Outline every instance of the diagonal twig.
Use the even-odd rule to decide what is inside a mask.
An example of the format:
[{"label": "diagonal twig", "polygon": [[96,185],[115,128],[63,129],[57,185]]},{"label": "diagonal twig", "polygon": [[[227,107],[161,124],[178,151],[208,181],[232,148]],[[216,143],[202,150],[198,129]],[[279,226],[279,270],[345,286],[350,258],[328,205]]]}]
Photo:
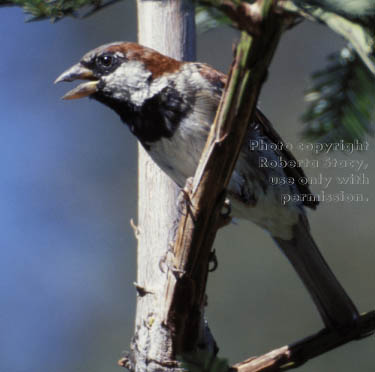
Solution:
[{"label": "diagonal twig", "polygon": [[269,65],[284,27],[283,18],[271,11],[273,0],[259,0],[253,4],[249,19],[254,18],[253,26],[257,28],[252,37],[243,31],[221,102],[193,181],[188,190],[189,203],[192,213],[184,213],[180,219],[173,250],[175,258],[174,263],[175,270],[171,270],[165,289],[165,296],[163,314],[165,323],[172,332],[175,349],[177,354],[192,350],[203,332],[201,327],[206,299],[205,292],[210,254],[211,249],[220,221],[220,213],[225,197],[225,189],[228,184],[252,116],[254,112],[261,87],[266,77]]},{"label": "diagonal twig", "polygon": [[271,351],[261,356],[250,358],[233,366],[231,371],[236,372],[272,372],[283,371],[297,367],[303,364],[309,360],[347,343],[351,341],[360,339],[372,335],[375,330],[375,310],[364,314],[359,318],[357,326],[340,333],[336,330],[324,329],[317,333],[294,343]]}]

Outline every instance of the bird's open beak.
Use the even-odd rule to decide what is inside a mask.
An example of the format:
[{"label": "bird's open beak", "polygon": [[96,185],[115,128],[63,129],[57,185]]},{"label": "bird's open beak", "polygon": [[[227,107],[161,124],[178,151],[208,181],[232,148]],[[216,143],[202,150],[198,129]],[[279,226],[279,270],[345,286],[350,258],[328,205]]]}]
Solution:
[{"label": "bird's open beak", "polygon": [[67,70],[63,73],[55,80],[55,84],[63,81],[70,82],[77,80],[90,80],[86,82],[79,85],[75,88],[71,90],[61,98],[66,100],[73,99],[77,99],[89,96],[97,91],[97,85],[99,81],[95,78],[91,70],[85,67],[80,63],[78,63]]}]

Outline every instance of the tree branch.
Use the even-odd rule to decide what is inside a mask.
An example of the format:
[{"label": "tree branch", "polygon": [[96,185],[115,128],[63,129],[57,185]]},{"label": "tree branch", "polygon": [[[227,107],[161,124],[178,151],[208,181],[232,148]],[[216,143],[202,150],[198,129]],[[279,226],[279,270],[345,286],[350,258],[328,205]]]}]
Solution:
[{"label": "tree branch", "polygon": [[354,340],[358,340],[373,334],[375,329],[375,311],[370,311],[360,317],[357,327],[349,329],[345,332],[339,333],[335,330],[324,329],[316,334],[286,346],[276,349],[261,356],[250,358],[233,366],[231,371],[244,372],[272,372],[283,371],[297,367],[303,364],[309,360],[325,353],[344,344]]},{"label": "tree branch", "polygon": [[[131,345],[131,351],[128,356],[122,359],[119,364],[135,372],[170,371],[178,363],[173,360],[174,351],[171,346],[170,335],[161,320],[160,310],[163,306],[164,283],[167,275],[161,269],[161,264],[169,249],[170,238],[170,232],[177,217],[176,204],[177,187],[174,183],[152,160],[143,148],[139,145],[138,184],[138,225],[136,229],[138,242],[137,259],[137,304],[134,336]],[[141,44],[155,49],[173,58],[181,60],[195,60],[195,49],[194,8],[190,2],[183,0],[137,0],[138,24],[138,39]]]}]

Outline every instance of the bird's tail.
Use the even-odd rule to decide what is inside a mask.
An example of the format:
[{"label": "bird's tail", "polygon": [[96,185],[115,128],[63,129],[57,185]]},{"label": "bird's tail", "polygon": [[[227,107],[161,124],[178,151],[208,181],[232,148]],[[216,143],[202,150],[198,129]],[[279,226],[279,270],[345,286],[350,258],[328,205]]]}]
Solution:
[{"label": "bird's tail", "polygon": [[291,263],[307,289],[316,305],[326,327],[331,328],[342,328],[352,325],[359,317],[358,311],[352,301],[334,275],[320,252],[309,231],[308,224],[301,220],[294,228],[293,240],[284,240],[274,237],[274,239],[280,247]]}]

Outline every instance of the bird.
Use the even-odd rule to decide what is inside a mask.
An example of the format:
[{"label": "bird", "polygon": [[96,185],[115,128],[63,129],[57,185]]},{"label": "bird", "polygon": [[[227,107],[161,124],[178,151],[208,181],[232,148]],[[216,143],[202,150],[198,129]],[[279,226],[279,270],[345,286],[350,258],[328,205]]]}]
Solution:
[{"label": "bird", "polygon": [[[159,167],[180,187],[184,187],[186,180],[194,175],[228,77],[205,63],[179,61],[133,42],[113,42],[94,49],[83,56],[80,61],[65,71],[56,79],[55,83],[81,80],[85,81],[61,97],[66,100],[89,97],[105,105],[116,112]],[[356,324],[359,314],[354,304],[331,270],[321,253],[311,234],[305,208],[316,209],[318,202],[305,182],[298,182],[302,178],[306,178],[302,169],[266,116],[257,108],[252,119],[227,189],[232,215],[239,219],[249,220],[267,231],[293,266],[309,293],[327,329],[346,329]],[[275,184],[270,179],[285,180]],[[289,198],[286,203],[285,196]]]}]

